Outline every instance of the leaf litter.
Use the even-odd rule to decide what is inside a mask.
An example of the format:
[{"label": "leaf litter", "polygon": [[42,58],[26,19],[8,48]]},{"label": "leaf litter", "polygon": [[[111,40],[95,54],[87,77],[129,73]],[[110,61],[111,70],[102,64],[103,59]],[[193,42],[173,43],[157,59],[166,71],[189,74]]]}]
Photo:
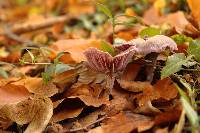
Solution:
[{"label": "leaf litter", "polygon": [[61,133],[74,132],[105,133],[154,132],[158,133],[189,132],[196,133],[200,131],[199,120],[199,88],[200,84],[199,49],[199,43],[200,3],[194,0],[177,0],[173,1],[157,0],[134,1],[128,0],[111,1],[103,0],[93,1],[67,0],[69,1],[59,0],[44,1],[36,0],[0,1],[0,106],[0,132],[33,133]]}]

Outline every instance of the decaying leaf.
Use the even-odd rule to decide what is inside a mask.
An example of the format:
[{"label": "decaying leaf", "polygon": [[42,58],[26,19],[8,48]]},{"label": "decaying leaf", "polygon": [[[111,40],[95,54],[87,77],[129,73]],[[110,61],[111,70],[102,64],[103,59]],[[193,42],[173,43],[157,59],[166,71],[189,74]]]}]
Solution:
[{"label": "decaying leaf", "polygon": [[20,85],[7,84],[0,87],[0,107],[7,104],[15,104],[24,100],[28,99],[31,95],[29,92],[24,86]]},{"label": "decaying leaf", "polygon": [[103,89],[100,85],[96,85],[91,87],[89,85],[85,85],[83,84],[79,86],[75,85],[70,88],[70,89],[65,92],[64,96],[67,98],[78,98],[82,101],[88,106],[91,106],[98,107],[104,104],[108,104],[109,100],[109,96],[106,90]]},{"label": "decaying leaf", "polygon": [[39,133],[43,131],[48,123],[49,123],[50,118],[52,117],[53,111],[53,105],[50,99],[49,98],[41,97],[36,97],[32,99],[28,99],[24,101],[22,101],[16,104],[8,104],[3,106],[0,110],[1,114],[3,114],[13,121],[21,125],[30,123],[25,131],[25,133],[31,133],[29,132]]},{"label": "decaying leaf", "polygon": [[[66,64],[69,63],[81,63],[79,62],[84,61],[86,60],[84,54],[83,56],[83,52],[88,48],[91,47],[100,48],[100,41],[91,39],[87,40],[83,39],[72,39],[70,40],[60,40],[54,43],[51,47],[55,49],[58,52],[62,52],[64,51],[69,53],[68,56],[69,57],[66,57],[64,61]],[[61,59],[62,61],[62,58]]]},{"label": "decaying leaf", "polygon": [[153,119],[149,117],[141,115],[128,112],[123,112],[125,113],[120,113],[110,118],[104,122],[103,123],[101,127],[102,128],[104,133],[112,133],[114,130],[117,133],[128,133],[135,130],[139,132],[141,132],[150,129],[154,124]]},{"label": "decaying leaf", "polygon": [[144,15],[144,22],[149,25],[153,25],[156,24],[160,25],[164,24],[168,24],[175,28],[175,29],[178,33],[182,34],[186,33],[192,35],[198,35],[199,33],[198,29],[195,28],[186,18],[183,12],[179,11],[178,11],[174,13],[170,13],[167,15],[161,16],[158,11],[154,8],[151,8],[145,12]]},{"label": "decaying leaf", "polygon": [[29,77],[25,77],[25,78],[11,84],[17,85],[21,85],[25,87],[30,92],[38,95],[47,96],[49,97],[54,95],[54,94],[58,93],[58,89],[51,81],[46,84],[45,81],[44,83],[42,78],[35,78]]},{"label": "decaying leaf", "polygon": [[84,108],[84,104],[78,99],[66,99],[62,101],[54,110],[54,114],[51,120],[51,121],[56,122],[58,122],[69,118],[73,118],[78,116],[82,111]]},{"label": "decaying leaf", "polygon": [[200,5],[199,1],[195,0],[187,0],[189,6],[191,10],[193,15],[200,25],[200,10],[199,9]]},{"label": "decaying leaf", "polygon": [[136,81],[131,81],[117,80],[121,87],[128,91],[133,92],[140,92],[144,90],[146,88],[152,87],[151,86],[150,82],[146,82]]}]

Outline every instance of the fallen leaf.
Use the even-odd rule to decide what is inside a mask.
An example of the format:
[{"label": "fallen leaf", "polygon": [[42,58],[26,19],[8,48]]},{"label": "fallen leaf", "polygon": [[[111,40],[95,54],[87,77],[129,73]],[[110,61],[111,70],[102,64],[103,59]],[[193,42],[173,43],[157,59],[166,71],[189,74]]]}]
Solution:
[{"label": "fallen leaf", "polygon": [[160,80],[154,85],[155,92],[156,91],[159,93],[159,97],[166,100],[170,100],[176,98],[178,94],[178,91],[175,85],[171,79],[169,78],[164,78],[166,79]]},{"label": "fallen leaf", "polygon": [[198,36],[199,32],[186,18],[183,12],[179,11],[178,11],[174,13],[170,13],[166,15],[162,16],[158,14],[160,13],[155,8],[151,8],[145,12],[143,16],[144,22],[148,25],[156,25],[154,24],[160,25],[165,24],[163,23],[169,24],[173,27],[175,27],[176,31],[177,32],[181,34],[188,33],[186,34]]},{"label": "fallen leaf", "polygon": [[121,80],[117,80],[121,87],[126,90],[128,91],[135,92],[140,92],[146,89],[147,88],[151,87],[153,86],[149,83],[151,82],[147,82],[135,81],[129,81]]},{"label": "fallen leaf", "polygon": [[31,96],[31,92],[30,94],[29,92],[24,86],[20,85],[6,84],[7,85],[0,86],[0,106],[2,106],[8,104],[15,104],[29,98]]},{"label": "fallen leaf", "polygon": [[97,110],[89,114],[82,118],[78,118],[80,119],[72,123],[70,123],[66,126],[65,127],[65,131],[66,129],[69,130],[73,130],[78,128],[87,127],[88,130],[92,128],[94,125],[95,127],[95,124],[91,124],[91,123],[95,123],[98,119],[99,117],[105,115],[105,111],[104,113],[100,108],[99,110]]},{"label": "fallen leaf", "polygon": [[149,101],[157,100],[162,99],[168,101],[174,99],[178,95],[178,91],[177,91],[176,87],[173,82],[170,78],[165,78],[165,79],[157,81],[157,83],[153,86],[150,85],[143,89],[143,92],[139,94],[133,95],[132,96],[137,99],[138,103],[139,106],[143,106]]},{"label": "fallen leaf", "polygon": [[95,11],[95,4],[92,2],[88,0],[83,1],[75,0],[69,0],[68,2],[67,0],[67,5],[64,10],[66,11],[64,12],[67,12],[76,16],[78,16],[82,14],[93,14]]},{"label": "fallen leaf", "polygon": [[28,99],[19,103],[15,104],[9,104],[5,105],[0,109],[0,113],[3,114],[13,121],[21,125],[30,123],[29,124],[25,131],[25,133],[31,133],[29,132],[39,133],[43,131],[48,123],[49,123],[50,118],[52,117],[53,111],[53,105],[50,99],[49,98],[41,97],[37,97],[36,95],[36,97],[32,99]]},{"label": "fallen leaf", "polygon": [[145,131],[151,128],[154,124],[153,119],[150,117],[149,117],[142,115],[132,113],[128,112],[123,112],[111,117],[107,120],[103,121],[102,128],[104,133],[113,133],[111,132],[115,131],[115,133],[130,133],[132,131],[137,130],[139,132]]},{"label": "fallen leaf", "polygon": [[50,97],[57,93],[58,93],[58,89],[51,81],[46,84],[45,81],[44,83],[42,78],[29,77],[25,77],[25,78],[11,84],[17,85],[21,85],[25,87],[25,89],[26,87],[28,91],[32,93],[44,96],[46,96]]},{"label": "fallen leaf", "polygon": [[66,99],[61,102],[54,110],[54,113],[52,118],[51,121],[56,122],[58,122],[69,118],[73,118],[78,116],[82,111],[84,107],[84,105],[80,100],[75,98],[76,99]]},{"label": "fallen leaf", "polygon": [[76,84],[73,86],[68,90],[64,93],[64,96],[67,98],[78,98],[82,101],[88,106],[91,106],[98,107],[104,104],[108,104],[109,100],[109,96],[107,92],[99,85],[97,85],[97,84],[91,87],[89,85],[83,84],[77,87],[77,84]]},{"label": "fallen leaf", "polygon": [[166,125],[173,122],[176,123],[174,122],[178,122],[180,116],[182,111],[182,108],[180,104],[177,104],[176,106],[169,110],[165,112],[160,113],[156,116],[155,117],[155,121],[154,119],[155,125]]},{"label": "fallen leaf", "polygon": [[141,64],[137,64],[133,62],[134,63],[129,63],[123,73],[121,77],[122,80],[132,81],[135,80],[136,77],[140,70],[142,65]]},{"label": "fallen leaf", "polygon": [[[60,40],[54,43],[51,47],[52,48],[56,50],[58,52],[62,52],[64,51],[70,53],[66,55],[64,63],[68,64],[69,63],[80,63],[82,61],[86,61],[86,59],[84,55],[83,56],[83,52],[88,48],[91,47],[100,48],[101,43],[100,43],[101,41],[89,39],[88,40],[84,39],[70,39],[66,40]],[[62,57],[61,60],[62,62]]]},{"label": "fallen leaf", "polygon": [[65,89],[70,87],[76,80],[76,78],[78,74],[77,75],[77,70],[75,69],[71,69],[73,70],[69,70],[62,73],[54,76],[52,80],[52,82],[60,89],[58,90],[60,94],[61,93],[65,90]]},{"label": "fallen leaf", "polygon": [[200,2],[196,0],[187,0],[189,7],[192,12],[192,14],[194,17],[198,22],[198,23],[200,27]]}]

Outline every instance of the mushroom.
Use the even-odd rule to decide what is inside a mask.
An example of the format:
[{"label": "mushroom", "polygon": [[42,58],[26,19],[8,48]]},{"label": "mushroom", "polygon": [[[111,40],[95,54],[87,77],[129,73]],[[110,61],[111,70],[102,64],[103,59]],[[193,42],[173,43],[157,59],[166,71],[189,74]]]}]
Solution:
[{"label": "mushroom", "polygon": [[136,53],[142,55],[147,55],[147,54],[155,52],[156,53],[160,53],[167,49],[168,47],[170,51],[173,51],[178,49],[176,43],[169,37],[162,35],[157,35],[152,37],[141,39],[143,38],[132,39],[134,40],[129,41],[117,46],[115,46],[116,49],[120,51],[123,51],[128,48],[132,46],[135,46],[136,48]]},{"label": "mushroom", "polygon": [[123,51],[115,56],[113,57],[107,52],[105,52],[101,51],[96,48],[88,48],[84,53],[85,56],[87,60],[86,65],[92,70],[96,72],[103,73],[106,75],[106,88],[108,88],[111,94],[111,90],[113,87],[116,76],[120,74],[125,68],[134,54],[135,54],[135,46],[130,46],[127,50]]},{"label": "mushroom", "polygon": [[146,60],[150,60],[152,64],[152,67],[145,71],[148,73],[147,76],[147,81],[150,81],[150,83],[153,79],[154,73],[154,67],[156,63],[156,60],[158,56],[158,54],[162,52],[168,48],[171,51],[177,50],[178,49],[176,43],[169,37],[162,35],[157,35],[152,37],[141,39],[143,38],[132,39],[134,40],[129,41],[117,46],[115,46],[115,49],[119,51],[122,51],[130,47],[134,46],[136,47],[135,52],[136,50],[136,54],[143,55],[144,55]]},{"label": "mushroom", "polygon": [[[168,48],[172,51],[177,49],[176,43],[170,38],[166,36],[162,35],[156,35],[156,36],[148,38],[143,39],[139,38],[138,39],[134,39],[123,44],[116,46],[115,47],[119,54],[118,54],[113,57],[107,52],[105,52],[101,51],[96,48],[88,48],[84,53],[85,56],[87,60],[86,65],[87,66],[92,70],[96,72],[103,73],[106,75],[106,87],[110,90],[110,94],[113,87],[115,79],[125,68],[134,54],[139,54],[144,55],[151,54],[150,59],[154,60],[154,64],[156,63],[156,59],[159,53],[163,51],[167,48]],[[146,80],[152,80],[154,68],[151,69],[153,70],[148,70],[148,72],[151,72],[150,76],[146,78],[148,79]]]}]

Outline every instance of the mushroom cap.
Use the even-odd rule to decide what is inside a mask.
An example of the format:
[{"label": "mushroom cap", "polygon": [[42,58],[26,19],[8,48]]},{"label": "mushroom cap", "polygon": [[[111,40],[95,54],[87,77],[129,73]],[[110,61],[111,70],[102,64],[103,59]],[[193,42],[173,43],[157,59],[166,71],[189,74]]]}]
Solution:
[{"label": "mushroom cap", "polygon": [[169,48],[170,51],[173,51],[178,49],[176,44],[174,40],[169,37],[162,35],[157,35],[155,36],[143,39],[141,38],[134,39],[130,41],[124,43],[124,44],[117,46],[114,47],[118,50],[123,50],[128,48],[134,45],[137,48],[135,49],[137,54],[146,55],[153,52],[160,53],[168,48]]},{"label": "mushroom cap", "polygon": [[98,72],[105,73],[115,73],[119,71],[123,71],[128,63],[129,63],[130,59],[131,59],[135,52],[135,48],[136,47],[132,46],[130,48],[113,57],[107,52],[105,52],[101,51],[96,48],[88,48],[84,53],[85,56],[87,60],[87,66],[93,70]]}]

